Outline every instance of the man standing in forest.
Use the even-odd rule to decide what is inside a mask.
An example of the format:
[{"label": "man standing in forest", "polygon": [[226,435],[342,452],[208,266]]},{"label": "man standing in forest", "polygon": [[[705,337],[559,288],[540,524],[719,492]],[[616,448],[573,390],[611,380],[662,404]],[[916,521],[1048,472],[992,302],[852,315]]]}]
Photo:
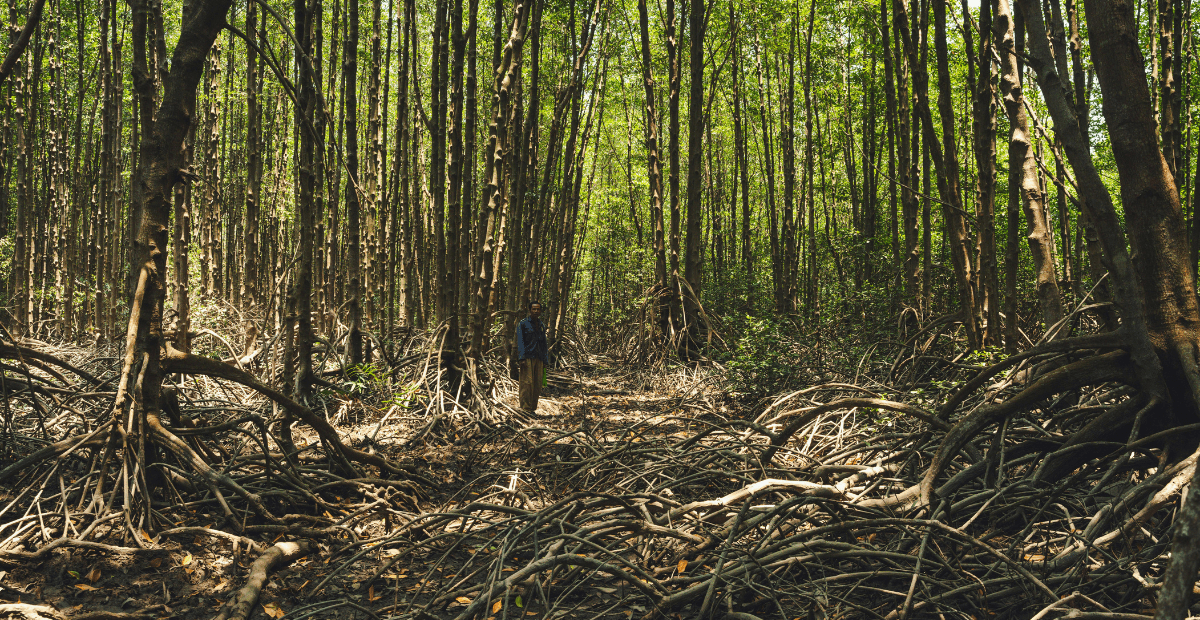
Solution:
[{"label": "man standing in forest", "polygon": [[541,303],[534,301],[528,305],[528,315],[517,327],[517,350],[520,370],[519,379],[519,396],[521,409],[531,414],[536,411],[542,383],[544,368],[547,361],[547,346],[544,326],[539,317],[542,309]]}]

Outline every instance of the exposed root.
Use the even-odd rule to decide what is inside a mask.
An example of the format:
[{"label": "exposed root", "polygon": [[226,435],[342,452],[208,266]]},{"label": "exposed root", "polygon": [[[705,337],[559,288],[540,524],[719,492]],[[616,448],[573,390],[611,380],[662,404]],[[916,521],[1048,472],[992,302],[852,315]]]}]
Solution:
[{"label": "exposed root", "polygon": [[[1194,477],[1199,451],[1174,463],[1163,454],[1172,433],[1195,432],[1200,423],[1172,429],[1148,423],[1162,403],[1138,390],[1127,354],[1114,336],[1060,338],[988,366],[957,362],[941,366],[940,383],[909,390],[840,375],[803,390],[777,395],[748,412],[720,393],[719,368],[683,369],[651,376],[616,373],[605,382],[572,378],[581,394],[564,399],[564,415],[530,420],[505,405],[515,387],[498,359],[465,359],[436,332],[416,336],[377,371],[396,393],[363,437],[347,437],[337,425],[348,407],[367,408],[353,386],[331,398],[343,408],[322,411],[328,401],[298,402],[242,368],[168,347],[162,371],[189,377],[175,387],[180,403],[140,416],[112,417],[111,392],[86,392],[33,364],[23,382],[79,392],[49,397],[25,388],[9,397],[26,432],[38,428],[38,415],[57,431],[15,454],[0,475],[17,492],[0,510],[0,551],[7,562],[36,561],[65,546],[125,553],[156,553],[169,536],[204,534],[257,553],[280,535],[318,539],[331,544],[329,571],[305,593],[325,598],[331,585],[373,562],[359,586],[370,600],[330,599],[309,611],[350,605],[363,614],[409,618],[468,618],[563,611],[587,603],[649,619],[677,614],[739,618],[817,615],[888,618],[1136,613],[1155,602],[1172,538],[1172,514]],[[423,503],[422,486],[435,484],[374,449],[382,428],[402,418],[410,432],[392,446],[449,448],[462,459],[464,486],[438,506]],[[274,563],[293,557],[275,546],[256,561],[251,582],[221,614],[227,620],[251,608]],[[180,506],[209,516],[204,523],[165,526],[180,518]],[[420,567],[415,584],[394,573],[396,565]],[[139,364],[133,364],[128,394],[136,401]]]},{"label": "exposed root", "polygon": [[216,620],[247,620],[253,612],[253,608],[272,572],[288,565],[311,552],[312,544],[306,540],[299,542],[280,542],[265,551],[250,567],[245,585],[226,604],[216,616]]}]

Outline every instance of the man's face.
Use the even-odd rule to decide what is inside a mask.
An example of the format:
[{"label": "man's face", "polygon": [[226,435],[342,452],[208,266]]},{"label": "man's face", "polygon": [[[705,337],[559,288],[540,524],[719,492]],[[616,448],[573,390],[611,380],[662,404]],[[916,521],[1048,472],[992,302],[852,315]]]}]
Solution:
[{"label": "man's face", "polygon": [[535,318],[539,318],[542,309],[540,304],[532,304],[529,309],[529,313],[531,317]]}]

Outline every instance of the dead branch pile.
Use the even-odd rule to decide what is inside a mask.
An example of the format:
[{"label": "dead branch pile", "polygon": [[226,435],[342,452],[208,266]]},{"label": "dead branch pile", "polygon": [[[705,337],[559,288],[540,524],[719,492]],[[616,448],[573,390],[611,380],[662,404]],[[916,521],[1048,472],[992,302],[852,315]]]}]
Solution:
[{"label": "dead branch pile", "polygon": [[[570,429],[514,428],[493,440],[510,448],[505,469],[480,478],[445,506],[414,516],[393,533],[349,546],[341,552],[334,575],[367,556],[389,559],[361,588],[394,589],[400,599],[383,610],[400,617],[478,617],[532,611],[554,614],[587,608],[588,614],[632,612],[645,619],[675,613],[733,617],[1053,617],[1070,612],[1120,613],[1131,619],[1153,606],[1171,540],[1172,510],[1195,469],[1197,455],[1166,465],[1157,459],[1162,436],[1133,431],[1128,442],[1078,442],[1079,430],[1116,411],[1134,418],[1143,406],[1118,376],[1060,372],[1068,359],[1044,349],[1017,356],[980,372],[961,372],[969,380],[947,398],[926,400],[836,383],[783,395],[755,417],[724,415],[697,397],[676,399],[671,411],[628,426],[597,421]],[[422,563],[419,574],[399,575],[395,567]],[[442,566],[455,568],[453,579],[437,579]]]},{"label": "dead branch pile", "polygon": [[[447,352],[436,331],[392,357],[391,406],[374,409],[374,431],[331,446],[320,429],[323,420],[343,421],[344,409],[367,408],[350,392],[307,406],[289,401],[234,365],[166,357],[166,370],[183,372],[167,384],[163,424],[183,447],[156,452],[137,423],[112,424],[116,356],[2,344],[4,405],[4,501],[0,508],[0,561],[34,561],[63,546],[124,553],[150,553],[172,536],[206,534],[259,553],[280,536],[333,543],[329,574],[309,590],[317,617],[326,588],[371,559],[371,577],[356,584],[356,598],[337,603],[397,617],[477,617],[588,610],[588,614],[690,614],[731,617],[1053,617],[1073,611],[1132,618],[1154,606],[1172,540],[1173,510],[1193,475],[1200,451],[1175,459],[1163,459],[1165,439],[1194,428],[1157,429],[1142,420],[1156,404],[1129,385],[1128,355],[1109,334],[1050,342],[986,366],[960,360],[945,365],[937,384],[909,375],[901,388],[840,381],[780,395],[752,413],[727,407],[719,397],[719,369],[685,370],[637,385],[663,391],[667,381],[684,387],[642,402],[652,410],[638,418],[612,418],[603,408],[570,426],[502,413],[511,386],[501,367],[446,364],[438,356]],[[389,416],[406,421],[403,446],[454,442],[484,472],[437,506],[421,503],[438,484],[413,467],[375,455],[379,433]],[[472,377],[458,393],[447,390],[452,371]],[[370,457],[384,463],[377,474],[363,468]],[[470,439],[455,432],[472,424],[480,431]],[[1127,439],[1111,440],[1113,427]]]}]

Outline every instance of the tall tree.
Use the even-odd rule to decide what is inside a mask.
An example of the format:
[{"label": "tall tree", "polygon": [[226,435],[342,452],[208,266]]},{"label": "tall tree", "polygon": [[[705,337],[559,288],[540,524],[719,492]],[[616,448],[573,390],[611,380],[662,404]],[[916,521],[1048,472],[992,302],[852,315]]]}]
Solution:
[{"label": "tall tree", "polygon": [[517,76],[521,68],[523,47],[528,26],[528,1],[518,0],[512,11],[512,25],[508,40],[503,49],[493,85],[493,118],[489,127],[488,158],[486,162],[483,207],[479,219],[479,234],[482,244],[475,270],[477,275],[474,291],[471,337],[468,353],[477,359],[481,359],[484,352],[485,322],[496,275],[493,259],[495,252],[498,213],[503,209],[503,190],[512,161],[504,156],[510,145],[509,128],[512,123],[512,98]]},{"label": "tall tree", "polygon": [[[652,60],[649,33],[649,20],[646,0],[639,0],[638,6],[639,16],[642,76],[645,103],[644,112],[645,135],[652,225],[654,229],[653,251],[655,258],[655,273],[656,287],[660,296],[665,295],[669,285],[668,280],[664,224],[664,191],[662,173],[662,162],[659,138],[657,103],[652,67]],[[668,309],[665,304],[660,307],[659,315],[665,329]]]},{"label": "tall tree", "polygon": [[[992,60],[996,53],[992,41],[992,8],[990,0],[981,3],[979,14],[978,80],[974,94],[974,123],[976,176],[979,205],[977,210],[979,303],[984,319],[981,343],[985,345],[998,343],[1000,339],[1000,301],[995,230],[996,125],[996,107],[995,74]],[[970,14],[965,0],[962,4],[965,21],[969,22]],[[971,29],[965,28],[965,40],[970,51]]]},{"label": "tall tree", "polygon": [[704,0],[692,0],[689,10],[690,79],[689,84],[687,214],[687,233],[684,277],[690,290],[685,298],[684,309],[687,316],[686,320],[691,334],[695,334],[699,327],[699,300],[702,289],[701,285],[702,209],[703,172],[702,167],[704,128],[704,46],[707,12]]},{"label": "tall tree", "polygon": [[[1008,0],[997,0],[997,18],[994,24],[1001,66],[1001,93],[1010,124],[1010,134],[1008,151],[1012,182],[1018,187],[1020,201],[1028,227],[1028,242],[1032,255],[1042,321],[1047,329],[1063,317],[1062,303],[1055,270],[1052,235],[1045,214],[1045,195],[1038,177],[1038,169],[1032,145],[1028,116],[1026,112],[1019,60],[1022,51],[1016,44],[1014,19]],[[1011,324],[1016,326],[1016,317],[1009,317]],[[1016,204],[1009,204],[1009,210],[1015,210]],[[1010,272],[1014,271],[1015,265],[1009,265]],[[1015,338],[1015,330],[1008,337]],[[1010,227],[1014,221],[1010,215]]]},{"label": "tall tree", "polygon": [[359,162],[357,87],[358,71],[359,19],[359,8],[357,0],[348,0],[348,24],[343,46],[343,84],[342,88],[345,114],[346,207],[347,227],[346,236],[347,254],[346,258],[349,329],[346,346],[346,354],[350,364],[363,364],[362,309],[362,245]]}]

